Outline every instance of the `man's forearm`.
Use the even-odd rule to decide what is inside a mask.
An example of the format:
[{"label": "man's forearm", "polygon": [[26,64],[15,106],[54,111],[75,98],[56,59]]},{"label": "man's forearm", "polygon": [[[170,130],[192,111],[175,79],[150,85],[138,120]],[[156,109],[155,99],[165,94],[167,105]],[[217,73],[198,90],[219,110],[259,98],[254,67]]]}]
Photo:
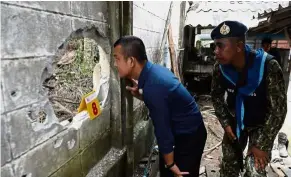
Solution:
[{"label": "man's forearm", "polygon": [[174,161],[174,153],[172,150],[172,152],[167,154],[163,154],[163,155],[165,162],[166,165],[171,165]]}]

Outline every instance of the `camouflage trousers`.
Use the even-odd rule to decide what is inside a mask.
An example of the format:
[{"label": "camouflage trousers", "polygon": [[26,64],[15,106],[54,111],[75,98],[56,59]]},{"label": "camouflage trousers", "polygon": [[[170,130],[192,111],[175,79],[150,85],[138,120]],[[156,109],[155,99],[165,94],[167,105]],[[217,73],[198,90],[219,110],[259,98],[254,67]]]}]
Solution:
[{"label": "camouflage trousers", "polygon": [[[225,134],[223,138],[222,147],[223,156],[221,166],[220,173],[220,177],[238,177],[241,175],[240,171],[239,156],[233,144],[229,139],[227,135]],[[255,169],[254,160],[254,158],[251,154],[244,159],[244,177],[266,177],[266,171],[264,170],[259,171]],[[253,144],[254,140],[258,137],[257,132],[253,131],[249,133],[245,131],[241,134],[240,139],[240,144],[242,149],[245,149],[248,139],[249,139],[249,147]],[[271,157],[271,152],[272,148],[271,146],[268,150],[269,157]]]}]

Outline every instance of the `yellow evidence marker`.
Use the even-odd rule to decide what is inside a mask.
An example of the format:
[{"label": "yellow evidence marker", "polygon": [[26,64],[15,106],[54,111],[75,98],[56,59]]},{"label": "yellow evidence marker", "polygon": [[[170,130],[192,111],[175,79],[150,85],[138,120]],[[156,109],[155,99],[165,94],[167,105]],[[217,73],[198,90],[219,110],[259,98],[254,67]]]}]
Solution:
[{"label": "yellow evidence marker", "polygon": [[83,96],[80,104],[78,109],[78,113],[85,110],[87,111],[91,120],[95,119],[97,117],[101,114],[102,111],[100,107],[100,104],[97,98],[97,93],[94,91],[91,92]]}]

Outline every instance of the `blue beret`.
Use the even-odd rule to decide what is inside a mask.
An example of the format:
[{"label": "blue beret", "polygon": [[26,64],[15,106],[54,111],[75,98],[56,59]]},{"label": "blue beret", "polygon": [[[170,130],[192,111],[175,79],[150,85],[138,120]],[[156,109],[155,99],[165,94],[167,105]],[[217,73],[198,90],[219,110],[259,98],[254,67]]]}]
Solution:
[{"label": "blue beret", "polygon": [[215,27],[211,33],[211,37],[213,40],[216,39],[226,38],[233,37],[244,37],[248,29],[245,25],[237,21],[225,21],[221,23],[216,27]]}]

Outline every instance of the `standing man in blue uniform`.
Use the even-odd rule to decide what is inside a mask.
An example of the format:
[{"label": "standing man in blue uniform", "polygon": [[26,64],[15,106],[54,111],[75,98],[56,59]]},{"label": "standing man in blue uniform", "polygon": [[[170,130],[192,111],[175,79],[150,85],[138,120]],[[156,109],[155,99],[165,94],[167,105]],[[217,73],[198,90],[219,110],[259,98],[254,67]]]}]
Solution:
[{"label": "standing man in blue uniform", "polygon": [[[215,52],[217,62],[214,66],[212,85],[212,99],[216,115],[225,131],[222,146],[223,157],[221,166],[220,177],[238,177],[241,170],[246,167],[245,177],[266,177],[265,167],[269,163],[271,156],[271,152],[275,138],[281,128],[285,118],[287,110],[287,102],[285,89],[285,85],[281,68],[274,57],[266,53],[263,49],[253,50],[245,44],[247,28],[244,24],[236,21],[225,21],[220,24],[211,32],[211,36],[216,45]],[[245,148],[249,138],[248,154],[245,161],[245,167],[243,163],[243,151]]]},{"label": "standing man in blue uniform", "polygon": [[198,177],[201,158],[206,140],[206,131],[202,117],[197,104],[194,99],[185,88],[178,80],[171,71],[166,68],[148,61],[145,47],[143,41],[137,37],[133,36],[126,36],[117,40],[114,45],[114,50],[115,66],[117,67],[120,77],[133,80],[133,87],[127,86],[127,90],[131,92],[133,96],[143,101],[149,110],[154,127],[160,154],[160,173],[161,177]]}]

